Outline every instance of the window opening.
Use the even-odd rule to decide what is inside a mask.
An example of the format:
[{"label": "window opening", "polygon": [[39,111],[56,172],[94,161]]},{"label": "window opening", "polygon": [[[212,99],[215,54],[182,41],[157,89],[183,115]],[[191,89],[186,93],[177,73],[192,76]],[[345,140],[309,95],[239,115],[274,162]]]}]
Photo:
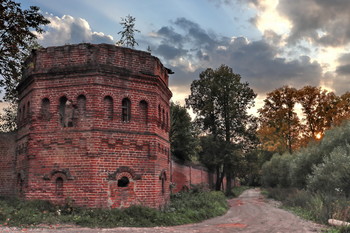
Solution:
[{"label": "window opening", "polygon": [[74,125],[74,114],[75,110],[72,101],[69,100],[65,97],[61,97],[60,100],[59,110],[60,118],[60,122],[63,127],[73,127]]},{"label": "window opening", "polygon": [[78,112],[80,117],[85,117],[86,115],[86,97],[83,95],[79,95],[77,99],[77,104]]},{"label": "window opening", "polygon": [[17,182],[19,195],[22,195],[23,193],[24,179],[23,181],[22,177],[20,173],[18,173],[17,178]]},{"label": "window opening", "polygon": [[30,117],[30,102],[28,102],[27,105],[27,117]]},{"label": "window opening", "polygon": [[118,187],[128,187],[128,186],[130,182],[128,177],[124,176],[118,180],[118,185],[117,183]]},{"label": "window opening", "polygon": [[122,121],[127,122],[129,122],[131,118],[131,103],[129,99],[128,98],[124,98],[122,101]]},{"label": "window opening", "polygon": [[24,120],[26,117],[26,112],[25,109],[26,111],[25,105],[24,103],[22,110],[22,119]]},{"label": "window opening", "polygon": [[48,98],[44,98],[43,100],[42,98],[41,108],[41,112],[42,118],[43,120],[47,120],[47,122],[50,118],[50,100]]},{"label": "window opening", "polygon": [[111,96],[106,96],[104,99],[104,107],[105,117],[110,120],[113,120],[113,100]]},{"label": "window opening", "polygon": [[56,195],[59,196],[63,196],[63,182],[64,184],[63,178],[59,177],[56,179]]},{"label": "window opening", "polygon": [[158,125],[162,124],[161,123],[161,108],[159,104],[158,106]]}]

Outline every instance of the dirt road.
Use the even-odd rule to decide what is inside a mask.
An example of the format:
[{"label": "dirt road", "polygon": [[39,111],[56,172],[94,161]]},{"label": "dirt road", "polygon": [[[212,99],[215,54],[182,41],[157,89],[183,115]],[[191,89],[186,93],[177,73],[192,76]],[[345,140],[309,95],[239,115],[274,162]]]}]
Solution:
[{"label": "dirt road", "polygon": [[272,233],[283,232],[320,232],[326,227],[314,223],[303,220],[284,210],[275,207],[274,202],[266,200],[260,193],[259,189],[252,189],[246,191],[238,198],[233,199],[229,201],[231,207],[225,215],[204,221],[200,223],[169,227],[141,228],[131,228],[127,227],[108,229],[95,229],[67,226],[62,226],[53,229],[46,228],[26,229],[0,228],[0,232],[47,232],[51,233],[55,232],[64,233],[89,233],[104,232],[109,233],[120,232],[127,233],[131,232],[142,233],[189,233],[236,232],[267,232]]}]

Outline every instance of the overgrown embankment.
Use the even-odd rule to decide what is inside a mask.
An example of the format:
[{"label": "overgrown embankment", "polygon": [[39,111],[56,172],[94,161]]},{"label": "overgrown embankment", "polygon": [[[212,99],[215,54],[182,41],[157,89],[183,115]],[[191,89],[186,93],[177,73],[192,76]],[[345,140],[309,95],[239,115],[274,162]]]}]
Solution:
[{"label": "overgrown embankment", "polygon": [[262,182],[265,187],[269,187],[268,192],[271,197],[281,201],[286,205],[301,213],[308,218],[324,223],[329,219],[333,218],[345,221],[350,221],[350,123],[348,122],[339,127],[335,128],[326,132],[324,137],[320,142],[315,142],[293,154],[286,153],[282,155],[277,154],[272,157],[272,159],[264,164],[262,170]]},{"label": "overgrown embankment", "polygon": [[64,206],[56,206],[46,201],[35,200],[33,201],[23,201],[11,198],[0,198],[0,225],[15,226],[34,226],[40,224],[63,224],[68,223],[91,227],[113,227],[126,226],[141,227],[164,226],[185,224],[197,222],[210,218],[224,214],[228,208],[226,198],[222,192],[191,191],[178,193],[172,196],[171,203],[162,210],[158,210],[140,206],[135,206],[125,209],[89,209],[73,207],[68,203]]}]

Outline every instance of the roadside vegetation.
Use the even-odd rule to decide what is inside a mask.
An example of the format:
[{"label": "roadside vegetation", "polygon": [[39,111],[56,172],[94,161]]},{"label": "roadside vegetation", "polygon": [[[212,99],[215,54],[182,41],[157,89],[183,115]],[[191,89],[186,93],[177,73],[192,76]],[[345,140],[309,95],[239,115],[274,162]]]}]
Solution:
[{"label": "roadside vegetation", "polygon": [[[323,139],[308,146],[292,154],[287,153],[274,155],[271,160],[265,163],[262,168],[262,183],[267,189],[268,196],[280,201],[288,208],[308,219],[323,223],[327,223],[328,219],[335,219],[350,222],[350,146],[349,142],[350,136],[350,123],[348,122],[338,127],[326,131]],[[340,232],[350,232],[349,228],[342,228]]]},{"label": "roadside vegetation", "polygon": [[170,204],[163,209],[165,210],[160,210],[139,206],[134,206],[124,209],[94,209],[80,208],[72,206],[68,203],[64,206],[59,206],[53,205],[49,202],[40,200],[27,201],[11,198],[0,198],[0,225],[7,226],[21,226],[25,227],[32,226],[36,226],[40,224],[75,224],[88,227],[118,227],[125,226],[142,227],[165,226],[193,223],[224,214],[228,208],[226,198],[222,192],[192,190],[188,192],[182,192],[172,195]]}]

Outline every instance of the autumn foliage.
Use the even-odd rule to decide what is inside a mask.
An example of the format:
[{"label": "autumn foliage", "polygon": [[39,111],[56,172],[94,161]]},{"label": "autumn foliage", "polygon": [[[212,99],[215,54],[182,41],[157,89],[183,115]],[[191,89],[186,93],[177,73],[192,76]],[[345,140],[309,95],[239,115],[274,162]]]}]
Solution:
[{"label": "autumn foliage", "polygon": [[348,92],[340,96],[319,87],[306,86],[298,90],[287,86],[285,86],[268,93],[263,106],[259,111],[260,128],[258,132],[263,150],[272,151],[280,153],[287,151],[290,153],[306,145],[311,141],[321,139],[325,131],[331,127],[340,125],[344,120],[349,118],[350,100],[350,93]]}]

